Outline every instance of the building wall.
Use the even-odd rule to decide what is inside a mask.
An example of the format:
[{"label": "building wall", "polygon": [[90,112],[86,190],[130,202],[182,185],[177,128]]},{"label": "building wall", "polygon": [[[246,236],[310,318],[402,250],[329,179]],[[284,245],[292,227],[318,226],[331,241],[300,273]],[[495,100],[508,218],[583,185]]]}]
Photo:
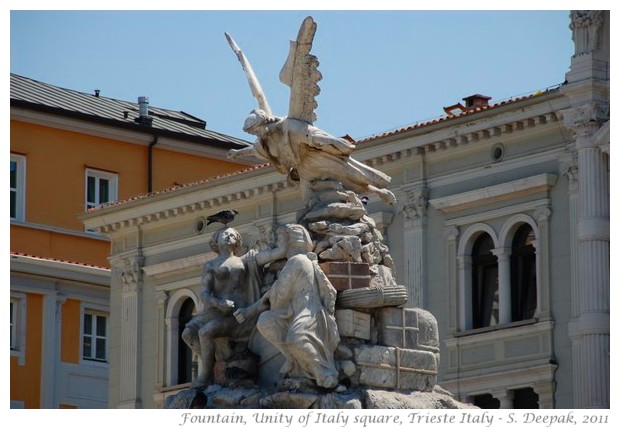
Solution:
[{"label": "building wall", "polygon": [[[27,120],[11,119],[11,153],[25,157],[25,215],[23,220],[11,220],[10,230],[11,264],[11,294],[23,298],[26,318],[22,321],[25,338],[20,351],[11,352],[11,406],[30,408],[107,408],[109,363],[84,359],[82,351],[84,310],[93,308],[109,319],[110,239],[102,235],[86,231],[78,216],[86,210],[86,169],[100,170],[118,175],[118,199],[126,199],[148,193],[148,145],[153,136],[146,136],[142,141],[136,138],[137,133],[111,127],[95,127],[89,130],[89,124],[53,115],[37,114],[31,115],[23,108],[16,116]],[[198,144],[166,138],[152,152],[152,188],[154,192],[238,170],[241,165],[223,160],[224,149],[212,149],[211,156]],[[113,355],[115,350],[108,337],[108,356]],[[84,269],[96,273],[84,280]]]},{"label": "building wall", "polygon": [[18,401],[23,402],[24,408],[39,408],[40,404],[40,396],[42,343],[42,335],[43,295],[30,293],[25,295],[26,307],[26,317],[24,322],[28,329],[24,350],[24,360],[22,364],[17,356],[11,356],[10,363],[10,395],[11,401]]},{"label": "building wall", "polygon": [[[397,281],[409,288],[409,306],[420,306],[432,312],[438,320],[441,340],[440,384],[465,401],[475,401],[477,397],[491,395],[501,408],[513,408],[515,392],[525,389],[536,397],[539,408],[609,408],[609,74],[609,12],[600,11],[571,12],[576,51],[566,83],[557,89],[461,115],[386,133],[358,143],[354,157],[392,176],[392,189],[400,202],[394,207],[386,207],[372,198],[367,210],[384,232],[395,262]],[[262,226],[294,221],[300,206],[299,193],[268,168],[172,192],[166,198],[146,200],[112,207],[84,218],[86,225],[112,237],[111,263],[117,268],[113,281],[111,306],[117,310],[138,308],[132,320],[115,319],[111,342],[117,345],[111,364],[110,406],[117,407],[161,407],[167,395],[187,386],[176,382],[176,318],[182,301],[199,295],[200,267],[211,256],[204,246],[217,224],[201,232],[191,229],[201,217],[228,207],[241,211],[234,224],[249,246],[259,240]],[[534,232],[537,302],[535,316],[525,320],[512,320],[506,294],[511,270],[507,257],[516,225],[529,224]],[[472,244],[483,231],[492,237],[498,270],[500,316],[509,314],[499,324],[473,329],[471,321]],[[583,276],[595,267],[595,276]]]}]

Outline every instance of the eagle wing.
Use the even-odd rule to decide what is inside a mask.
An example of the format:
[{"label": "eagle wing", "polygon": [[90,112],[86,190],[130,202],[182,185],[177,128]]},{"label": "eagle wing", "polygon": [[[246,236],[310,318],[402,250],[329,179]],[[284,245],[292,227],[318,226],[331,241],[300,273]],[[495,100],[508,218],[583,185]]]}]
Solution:
[{"label": "eagle wing", "polygon": [[296,41],[291,41],[288,57],[279,75],[281,82],[290,87],[290,96],[288,117],[296,119],[312,124],[316,119],[315,109],[318,105],[315,98],[320,92],[318,84],[322,77],[318,69],[319,62],[316,56],[310,54],[313,40],[317,26],[312,17],[307,17],[303,22],[299,31]]}]

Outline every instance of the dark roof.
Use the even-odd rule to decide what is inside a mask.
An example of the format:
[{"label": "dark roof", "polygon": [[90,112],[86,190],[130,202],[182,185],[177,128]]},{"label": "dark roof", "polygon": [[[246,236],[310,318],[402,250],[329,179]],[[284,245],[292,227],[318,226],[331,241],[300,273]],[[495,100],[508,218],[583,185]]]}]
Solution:
[{"label": "dark roof", "polygon": [[163,136],[219,147],[223,149],[244,147],[250,145],[247,141],[206,129],[206,122],[200,119],[181,111],[176,111],[149,106],[149,116],[152,120],[152,125],[143,125],[136,122],[139,115],[139,107],[137,102],[130,102],[62,88],[11,73],[10,91],[11,95],[11,106],[20,107],[133,130]]}]

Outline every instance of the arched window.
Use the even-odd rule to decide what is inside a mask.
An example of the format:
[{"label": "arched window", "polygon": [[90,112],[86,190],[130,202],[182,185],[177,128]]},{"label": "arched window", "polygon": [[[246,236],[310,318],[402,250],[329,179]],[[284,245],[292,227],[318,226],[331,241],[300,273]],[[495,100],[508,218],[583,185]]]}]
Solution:
[{"label": "arched window", "polygon": [[472,249],[472,323],[474,329],[479,328],[496,325],[498,323],[499,313],[498,274],[498,270],[497,257],[490,252],[494,249],[494,243],[492,238],[488,233],[483,233],[476,240]]},{"label": "arched window", "polygon": [[182,338],[182,334],[185,328],[185,325],[190,321],[194,314],[195,308],[194,302],[191,298],[187,298],[183,303],[180,309],[178,319],[178,384],[181,384],[191,382],[192,378],[192,351],[185,343]]},{"label": "arched window", "polygon": [[511,302],[512,320],[515,321],[525,320],[533,318],[536,310],[537,297],[536,272],[536,257],[534,244],[535,236],[531,226],[527,224],[523,224],[516,231],[512,242],[511,261]]}]

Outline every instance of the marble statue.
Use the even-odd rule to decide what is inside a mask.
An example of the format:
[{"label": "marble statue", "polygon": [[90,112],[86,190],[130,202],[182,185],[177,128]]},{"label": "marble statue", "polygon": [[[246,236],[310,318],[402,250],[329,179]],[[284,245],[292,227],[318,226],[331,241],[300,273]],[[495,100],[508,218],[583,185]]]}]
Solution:
[{"label": "marble statue", "polygon": [[[396,198],[388,189],[391,177],[353,159],[351,155],[355,147],[347,140],[335,137],[314,126],[320,77],[317,58],[310,53],[317,24],[309,17],[303,21],[296,41],[291,42],[289,56],[280,74],[280,80],[291,88],[288,117],[278,117],[273,115],[249,62],[228,34],[227,39],[242,65],[259,108],[250,112],[243,129],[259,138],[253,146],[228,152],[230,157],[254,156],[268,161],[290,181],[298,183],[304,204],[297,213],[297,223],[279,227],[274,223],[259,225],[259,238],[248,253],[237,257],[241,239],[233,228],[225,228],[214,234],[212,245],[218,256],[205,264],[203,282],[205,311],[187,323],[183,338],[201,358],[201,372],[190,389],[171,396],[166,406],[188,408],[201,404],[207,408],[466,408],[437,385],[439,362],[439,334],[437,322],[433,315],[420,308],[405,308],[409,291],[394,278],[395,267],[381,229],[367,211],[368,196],[374,194],[387,204],[396,204]],[[222,359],[222,338],[246,343],[249,354],[238,353]]]},{"label": "marble statue", "polygon": [[200,371],[197,378],[192,383],[192,388],[202,388],[212,383],[216,349],[216,340],[222,338],[241,339],[250,335],[253,325],[251,318],[240,324],[233,315],[234,311],[247,306],[259,299],[261,280],[260,267],[285,255],[283,248],[268,249],[261,251],[251,250],[242,256],[238,256],[242,244],[241,235],[235,229],[228,227],[216,231],[212,236],[210,244],[213,251],[217,254],[215,258],[206,262],[203,269],[201,298],[204,304],[204,311],[192,318],[187,324],[182,335],[183,340],[201,359]]},{"label": "marble statue", "polygon": [[300,225],[286,225],[287,237],[286,243],[287,261],[278,278],[267,293],[252,306],[238,310],[234,313],[238,321],[243,324],[260,312],[257,323],[258,331],[281,352],[286,361],[280,371],[292,378],[307,378],[315,381],[319,387],[334,388],[338,386],[338,372],[335,367],[334,354],[340,340],[334,314],[336,298],[336,291],[319,266],[315,254],[311,253],[312,243],[308,232]]},{"label": "marble statue", "polygon": [[273,115],[258,81],[246,57],[230,36],[226,34],[229,43],[243,66],[253,94],[258,102],[259,108],[252,111],[245,121],[243,130],[258,137],[254,145],[240,150],[230,150],[228,155],[232,158],[252,156],[271,162],[278,171],[289,176],[291,180],[299,182],[304,200],[308,198],[311,192],[310,185],[313,181],[334,180],[341,182],[344,187],[359,194],[375,194],[388,204],[393,205],[396,201],[394,194],[386,188],[391,180],[389,176],[354,159],[350,155],[356,147],[345,139],[335,137],[312,125],[316,118],[315,109],[317,105],[315,98],[320,90],[317,84],[322,77],[317,68],[318,60],[310,51],[316,28],[316,24],[311,17],[307,17],[302,24],[296,41],[291,41],[289,56],[280,74],[280,80],[291,88],[288,117],[281,118]]}]

